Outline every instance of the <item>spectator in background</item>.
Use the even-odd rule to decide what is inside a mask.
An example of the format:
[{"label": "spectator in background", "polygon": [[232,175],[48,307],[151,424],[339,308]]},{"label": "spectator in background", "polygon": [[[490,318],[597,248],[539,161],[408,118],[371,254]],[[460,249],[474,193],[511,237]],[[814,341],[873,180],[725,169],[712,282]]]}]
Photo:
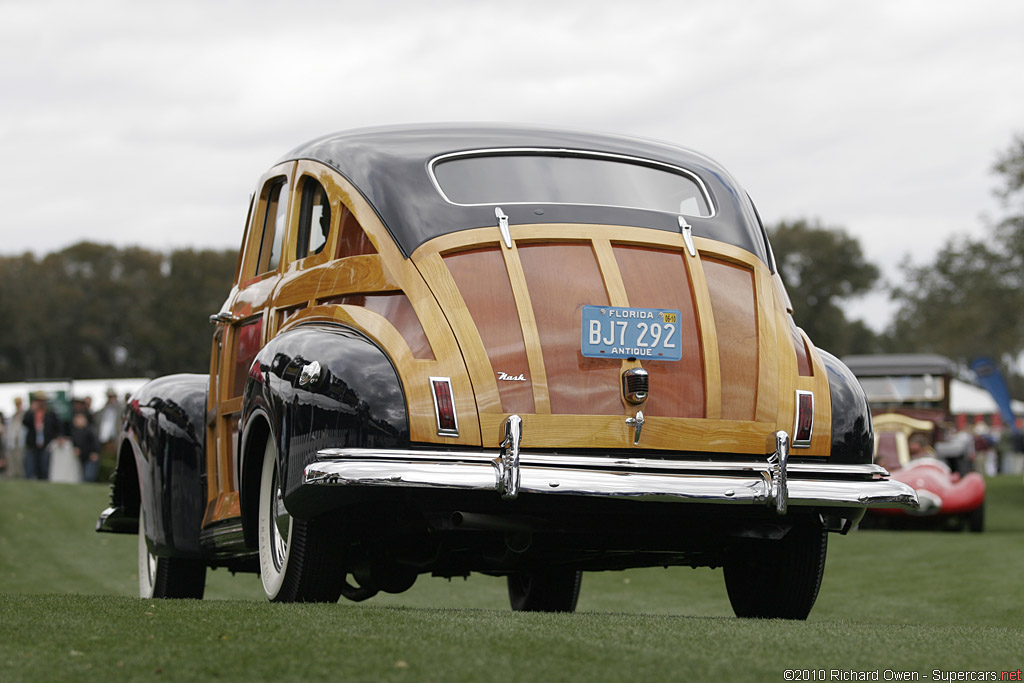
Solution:
[{"label": "spectator in background", "polygon": [[935,451],[931,444],[930,438],[922,433],[918,432],[912,434],[908,440],[909,457],[912,460],[924,457],[930,457],[934,458],[936,456]]},{"label": "spectator in background", "polygon": [[4,417],[2,412],[0,412],[0,474],[5,473],[7,468],[6,449],[6,440],[5,436],[6,430],[6,420]]},{"label": "spectator in background", "polygon": [[100,463],[100,442],[85,412],[80,411],[73,414],[71,432],[71,440],[74,452],[81,464],[82,480],[86,482],[96,482]]},{"label": "spectator in background", "polygon": [[48,480],[50,465],[50,444],[62,434],[61,424],[59,419],[53,411],[49,409],[46,395],[40,391],[32,396],[31,407],[29,411],[25,413],[22,423],[26,430],[26,438],[24,452],[24,466],[26,478]]},{"label": "spectator in background", "polygon": [[103,406],[94,416],[94,423],[97,428],[97,434],[100,444],[101,463],[105,463],[111,469],[116,461],[117,439],[119,435],[122,412],[122,407],[117,398],[117,394],[113,388],[109,388],[106,393],[107,400]]},{"label": "spectator in background", "polygon": [[25,414],[22,398],[18,396],[14,399],[15,411],[6,421],[3,434],[4,450],[7,466],[3,476],[10,478],[18,478],[23,476],[23,454],[25,445],[26,431],[23,421]]},{"label": "spectator in background", "polygon": [[98,429],[98,436],[100,443],[104,446],[115,441],[118,435],[122,413],[122,409],[117,399],[117,393],[111,388],[106,391],[107,400],[105,404],[95,415],[94,421]]}]

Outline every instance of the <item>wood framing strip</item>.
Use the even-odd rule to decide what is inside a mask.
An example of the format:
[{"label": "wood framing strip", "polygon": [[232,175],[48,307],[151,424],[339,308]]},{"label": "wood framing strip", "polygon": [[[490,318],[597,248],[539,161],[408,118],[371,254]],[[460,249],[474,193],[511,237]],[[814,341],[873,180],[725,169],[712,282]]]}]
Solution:
[{"label": "wood framing strip", "polygon": [[546,369],[532,302],[523,269],[514,240],[511,249],[503,248],[502,252],[516,304],[527,356],[533,392],[535,412],[539,414],[550,414],[551,410]]},{"label": "wood framing strip", "polygon": [[789,313],[777,308],[776,315],[776,341],[777,351],[776,355],[780,376],[777,395],[778,403],[776,429],[783,430],[792,435],[795,422],[796,399],[795,392],[797,388],[796,381],[798,374],[796,354],[791,341],[789,326]]},{"label": "wood framing strip", "polygon": [[831,432],[832,420],[831,394],[827,376],[827,371],[815,347],[802,329],[798,328],[806,348],[809,353],[813,376],[797,378],[798,388],[814,392],[814,418],[811,447],[806,450],[806,455],[819,455],[826,456],[830,454],[832,438]]},{"label": "wood framing strip", "polygon": [[[774,425],[749,421],[719,420],[692,418],[649,417],[645,421],[639,445],[633,445],[633,429],[619,416],[583,415],[522,415],[523,448],[591,448],[598,442],[605,448],[626,449],[660,449],[674,451],[714,452],[740,454],[764,455],[774,450]],[[482,414],[480,418],[485,447],[494,447],[498,442],[487,437],[499,434],[507,414]]]},{"label": "wood framing strip", "polygon": [[[610,306],[621,307],[626,307],[630,305],[624,282],[609,238],[597,238],[592,241],[592,246],[605,287]],[[641,362],[634,360],[622,359],[621,364],[621,372],[623,373],[634,367],[641,367]],[[637,406],[630,406],[623,400],[624,414],[632,414]]]},{"label": "wood framing strip", "polygon": [[593,248],[608,296],[610,306],[619,307],[626,307],[630,305],[623,280],[609,239],[605,238],[592,240]]},{"label": "wood framing strip", "polygon": [[776,306],[774,284],[767,268],[761,263],[755,265],[755,286],[757,305],[758,347],[758,371],[757,400],[755,416],[756,421],[769,422],[774,419],[778,408],[779,384],[779,372],[775,357],[777,353],[775,342],[777,338],[776,329],[777,318],[774,311],[783,309],[781,305]]}]

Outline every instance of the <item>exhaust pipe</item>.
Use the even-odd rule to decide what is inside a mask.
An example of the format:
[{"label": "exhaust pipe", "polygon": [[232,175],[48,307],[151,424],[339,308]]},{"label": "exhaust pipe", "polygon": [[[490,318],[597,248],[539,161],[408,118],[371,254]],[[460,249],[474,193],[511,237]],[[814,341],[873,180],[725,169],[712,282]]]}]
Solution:
[{"label": "exhaust pipe", "polygon": [[530,525],[522,521],[499,516],[467,512],[456,511],[451,514],[450,521],[454,528],[501,532],[505,534],[505,543],[509,550],[518,553],[526,552],[531,543],[533,530]]}]

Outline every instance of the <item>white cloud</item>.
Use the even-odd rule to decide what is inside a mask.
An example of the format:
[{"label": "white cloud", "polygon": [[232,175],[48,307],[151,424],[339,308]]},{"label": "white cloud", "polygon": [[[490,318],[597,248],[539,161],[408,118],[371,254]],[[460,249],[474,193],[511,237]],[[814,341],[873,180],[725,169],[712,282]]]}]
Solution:
[{"label": "white cloud", "polygon": [[997,213],[990,165],[1021,127],[1020,73],[1024,72],[1024,5],[993,0],[956,4],[912,0],[842,4],[789,0],[778,2],[526,2],[501,5],[466,1],[361,3],[188,1],[159,5],[120,0],[9,0],[0,2],[0,151],[0,202],[4,207],[2,253],[51,251],[84,239],[151,246],[235,247],[249,194],[258,176],[289,148],[320,134],[349,127],[406,121],[479,120],[550,123],[661,138],[700,150],[721,161],[749,189],[766,221],[805,217],[844,227],[860,238],[867,254],[891,275],[905,252],[929,256],[952,234],[982,232],[981,213]]}]

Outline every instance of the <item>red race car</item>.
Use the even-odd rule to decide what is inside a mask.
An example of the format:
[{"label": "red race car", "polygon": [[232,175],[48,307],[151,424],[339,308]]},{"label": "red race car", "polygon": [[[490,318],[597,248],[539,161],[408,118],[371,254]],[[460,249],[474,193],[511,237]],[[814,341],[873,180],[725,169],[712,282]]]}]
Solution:
[{"label": "red race car", "polygon": [[914,488],[920,501],[920,508],[913,511],[891,508],[872,509],[861,527],[962,529],[966,526],[971,532],[981,532],[984,528],[984,509],[986,486],[983,476],[976,472],[970,472],[964,475],[953,471],[945,462],[936,457],[930,443],[933,423],[891,413],[875,416],[875,461],[888,469],[893,480],[902,482]]}]

